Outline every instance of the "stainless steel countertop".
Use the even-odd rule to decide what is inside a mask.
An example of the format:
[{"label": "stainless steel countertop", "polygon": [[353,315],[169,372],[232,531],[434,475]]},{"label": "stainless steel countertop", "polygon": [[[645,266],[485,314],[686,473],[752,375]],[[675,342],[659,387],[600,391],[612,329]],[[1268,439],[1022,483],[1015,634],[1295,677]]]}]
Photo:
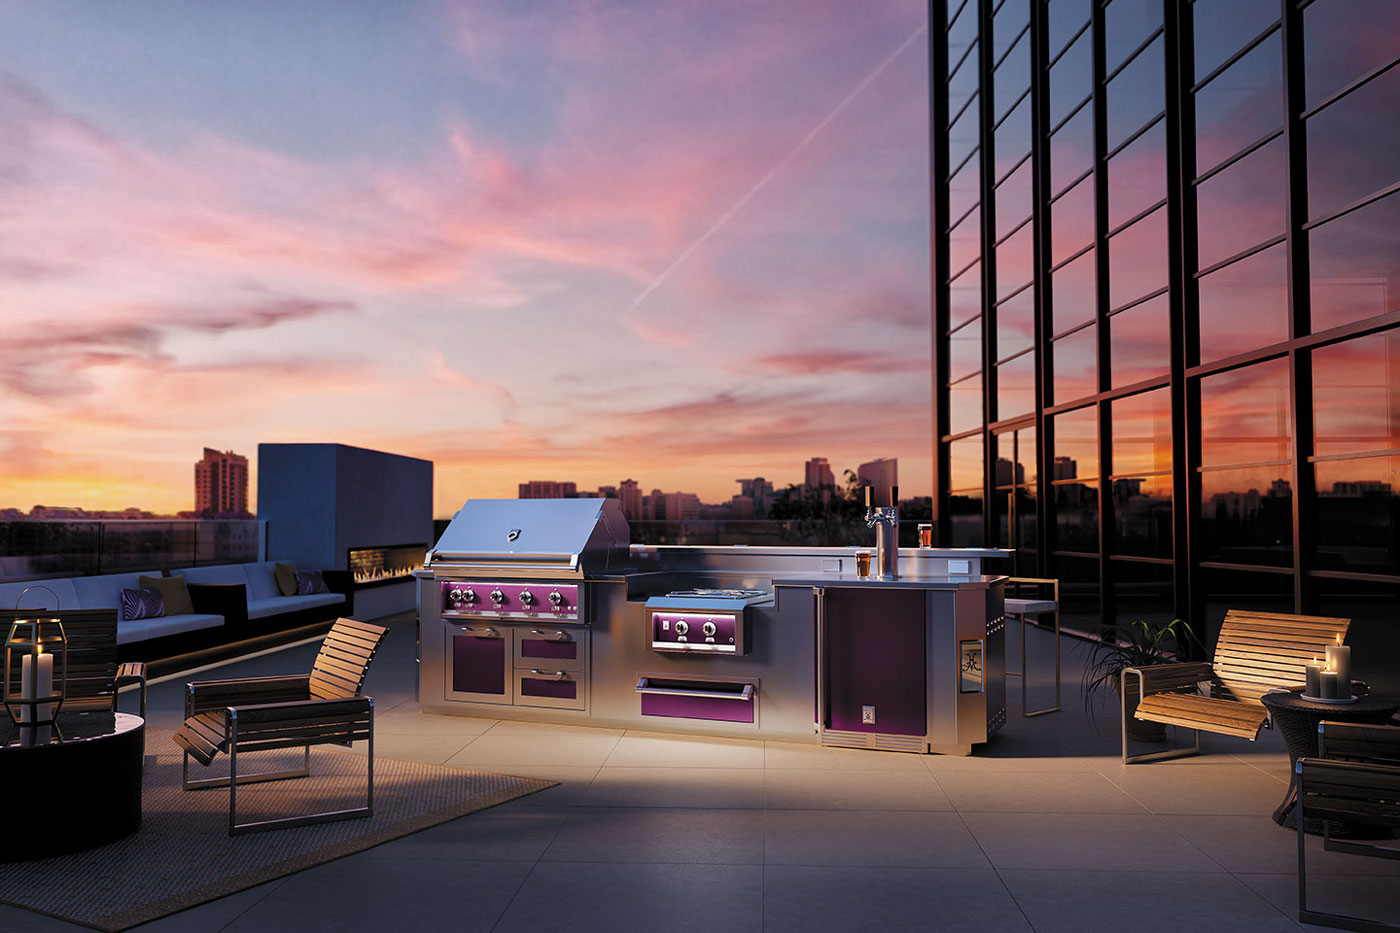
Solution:
[{"label": "stainless steel countertop", "polygon": [[816,574],[794,577],[779,577],[772,580],[772,586],[833,587],[855,587],[934,590],[985,589],[1008,578],[1003,575],[957,575],[930,577],[903,574],[895,579],[842,573],[838,574]]}]

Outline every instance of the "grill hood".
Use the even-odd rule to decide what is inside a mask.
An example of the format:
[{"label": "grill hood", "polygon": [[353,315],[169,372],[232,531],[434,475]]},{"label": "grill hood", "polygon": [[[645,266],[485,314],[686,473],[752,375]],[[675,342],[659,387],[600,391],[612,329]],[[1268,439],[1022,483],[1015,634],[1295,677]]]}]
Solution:
[{"label": "grill hood", "polygon": [[427,558],[425,568],[435,572],[487,573],[526,578],[582,579],[622,570],[628,557],[630,531],[617,499],[588,498],[584,499],[470,499],[454,517]]}]

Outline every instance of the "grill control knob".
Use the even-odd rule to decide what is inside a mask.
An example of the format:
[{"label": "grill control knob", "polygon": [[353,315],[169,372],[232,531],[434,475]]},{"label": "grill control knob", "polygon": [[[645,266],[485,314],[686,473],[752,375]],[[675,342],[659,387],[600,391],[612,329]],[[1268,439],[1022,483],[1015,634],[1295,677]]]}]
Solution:
[{"label": "grill control knob", "polygon": [[552,590],[548,595],[548,599],[551,604],[557,611],[563,602],[563,595],[556,590]]},{"label": "grill control knob", "polygon": [[676,621],[674,627],[676,634],[684,636],[689,630],[689,624],[683,619]]},{"label": "grill control knob", "polygon": [[534,604],[535,598],[531,592],[527,590],[523,590],[518,594],[518,598],[521,604],[528,607]]},{"label": "grill control knob", "polygon": [[704,636],[712,638],[716,635],[717,627],[713,621],[706,621],[702,626],[702,631]]},{"label": "grill control knob", "polygon": [[498,607],[504,602],[506,598],[504,593],[498,588],[496,588],[490,593],[490,597],[495,605]]},{"label": "grill control knob", "polygon": [[463,592],[459,589],[453,589],[448,592],[448,600],[454,603],[461,602],[463,597]]},{"label": "grill control knob", "polygon": [[460,591],[459,601],[469,605],[473,603],[477,600],[477,596],[475,592],[469,588],[467,588]]}]

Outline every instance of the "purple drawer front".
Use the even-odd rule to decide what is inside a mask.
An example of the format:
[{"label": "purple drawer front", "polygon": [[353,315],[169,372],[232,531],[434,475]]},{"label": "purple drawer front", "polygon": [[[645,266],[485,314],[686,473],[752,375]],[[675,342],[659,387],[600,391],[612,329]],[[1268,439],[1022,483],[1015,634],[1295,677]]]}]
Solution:
[{"label": "purple drawer front", "polygon": [[644,693],[640,695],[642,715],[664,717],[753,723],[755,719],[755,702],[728,698],[694,697]]},{"label": "purple drawer front", "polygon": [[555,660],[578,660],[579,650],[579,643],[571,640],[567,641],[520,638],[520,653],[522,657]]},{"label": "purple drawer front", "polygon": [[577,699],[578,682],[571,680],[539,679],[528,677],[521,677],[520,682],[520,694],[524,696],[574,700]]}]

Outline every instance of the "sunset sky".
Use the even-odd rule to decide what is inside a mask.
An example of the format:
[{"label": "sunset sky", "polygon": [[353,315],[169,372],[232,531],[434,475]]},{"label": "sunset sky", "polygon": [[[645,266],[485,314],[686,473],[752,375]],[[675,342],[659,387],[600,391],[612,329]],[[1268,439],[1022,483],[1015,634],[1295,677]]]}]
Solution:
[{"label": "sunset sky", "polygon": [[0,0],[0,414],[0,508],[48,505],[176,511],[193,507],[193,465],[206,445],[255,457],[258,442],[341,442],[435,461],[435,513],[447,516],[469,497],[510,496],[524,479],[574,480],[585,489],[626,479],[719,502],[739,491],[734,478],[762,475],[781,486],[801,480],[804,460],[826,455],[838,472],[879,456],[898,456],[904,495],[929,494],[931,477],[927,49],[924,0],[558,2],[34,3]]}]

